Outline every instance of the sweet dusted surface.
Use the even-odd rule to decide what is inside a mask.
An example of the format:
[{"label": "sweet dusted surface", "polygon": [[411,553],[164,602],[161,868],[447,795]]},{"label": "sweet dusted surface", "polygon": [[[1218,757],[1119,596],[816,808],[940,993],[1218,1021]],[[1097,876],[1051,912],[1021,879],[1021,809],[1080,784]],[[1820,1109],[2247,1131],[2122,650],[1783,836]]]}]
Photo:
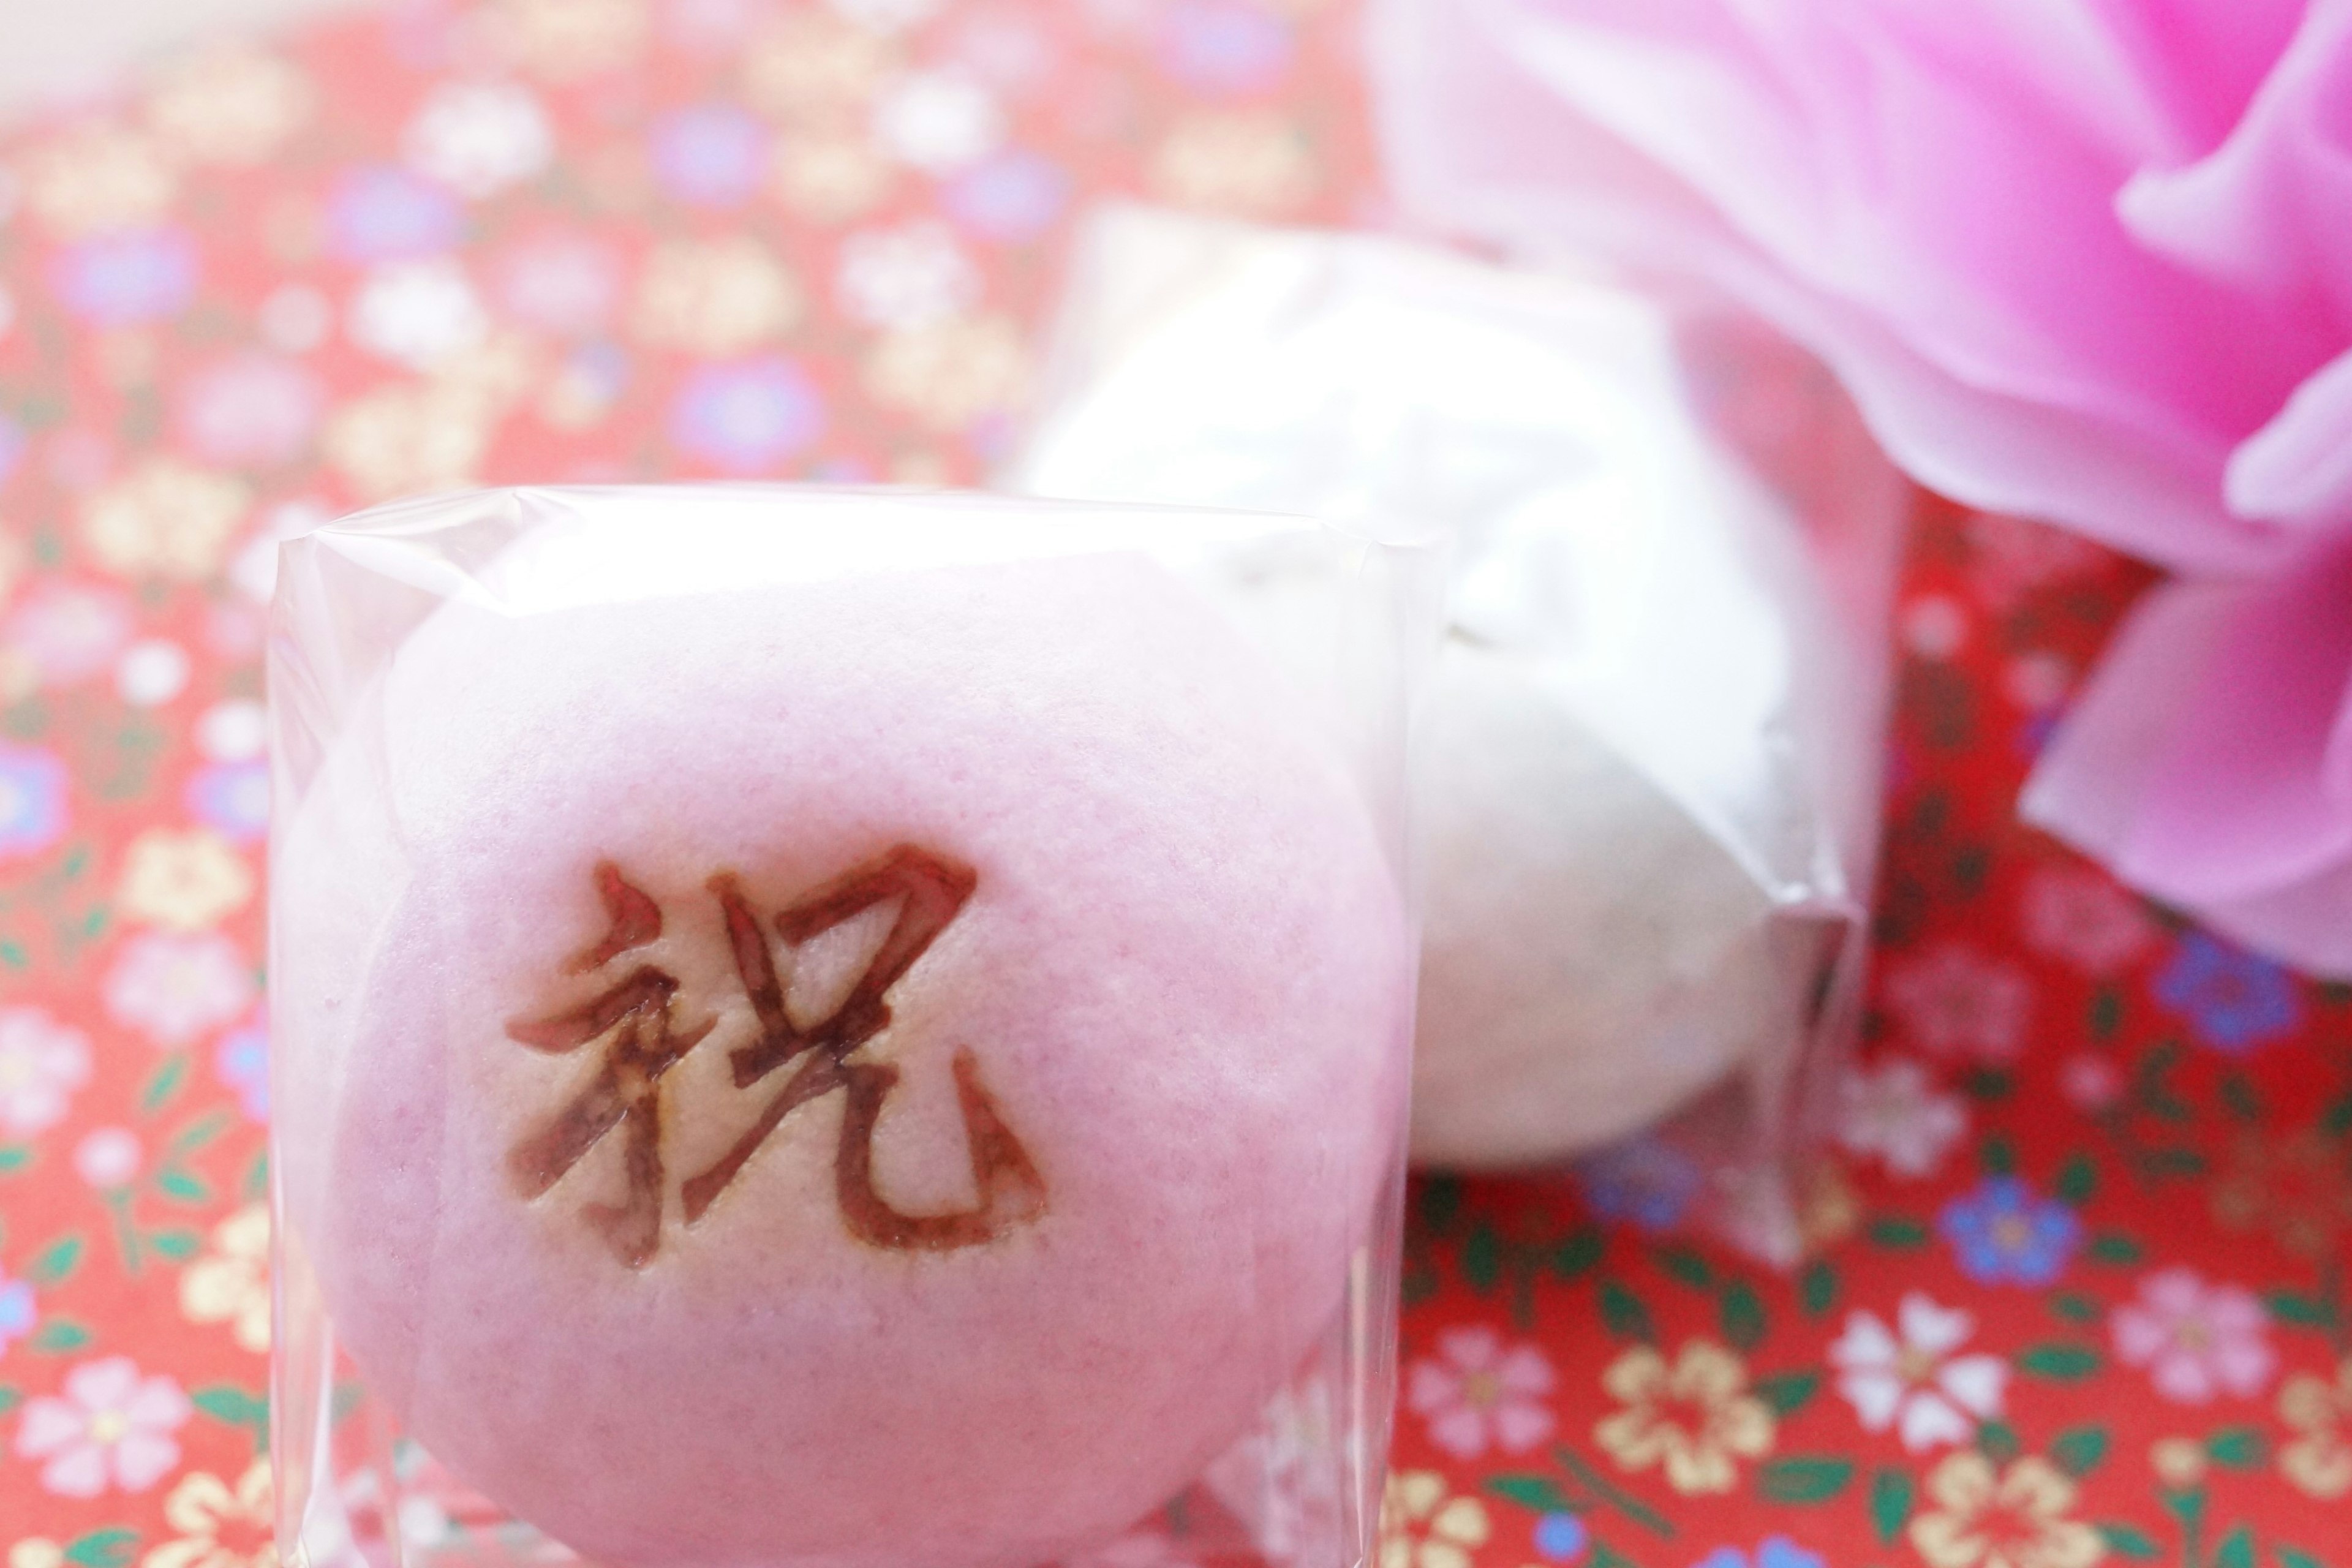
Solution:
[{"label": "sweet dusted surface", "polygon": [[[190,128],[173,79],[93,116],[13,133],[0,403],[8,422],[0,620],[0,1539],[24,1563],[254,1562],[268,1301],[260,1259],[259,784],[250,704],[259,695],[251,602],[229,569],[280,501],[341,510],[395,484],[581,474],[599,466],[664,479],[738,463],[976,477],[1027,330],[1041,319],[1072,204],[1113,190],[1245,205],[1257,216],[1344,222],[1373,200],[1342,5],[1130,6],[1006,2],[900,38],[843,33],[801,7],[614,2],[578,32],[453,40],[454,4],[340,23],[228,73],[227,111]],[[1404,1335],[1395,1514],[1407,1568],[1591,1563],[1597,1541],[1641,1568],[1687,1568],[1716,1552],[1932,1568],[1913,1527],[1985,1514],[1989,1473],[2050,1521],[2104,1526],[2103,1562],[2177,1563],[2246,1535],[2265,1568],[2284,1545],[2343,1568],[2346,1306],[2327,1270],[2347,1243],[2345,1003],[2157,920],[2011,816],[2024,755],[2142,579],[2105,557],[2027,526],[1939,512],[1913,551],[1875,1038],[1836,1179],[1816,1194],[1822,1267],[1785,1279],[1643,1227],[1677,1214],[1687,1173],[1644,1159],[1594,1166],[1587,1193],[1498,1182],[1422,1189]],[[518,87],[553,119],[541,155],[527,114],[477,198],[414,171],[410,125],[486,77]],[[1002,138],[979,160],[933,177],[872,131],[871,104],[924,89],[940,66],[977,74]],[[806,127],[769,191],[730,159],[748,119],[774,151],[763,35],[788,25],[842,42],[803,79],[852,111]],[[345,323],[394,279],[444,279],[457,268],[459,344],[482,320],[496,351],[413,372],[380,352],[427,340]],[[1693,1444],[1682,1467],[1626,1413],[1736,1411],[1743,1445]],[[2206,1303],[2242,1371],[2162,1347]],[[750,281],[723,310],[683,312],[672,282],[691,270]],[[901,294],[849,254],[952,258]],[[603,926],[586,863],[575,917],[542,979]],[[1194,1562],[1193,1542],[1153,1531],[1118,1562]],[[1894,1376],[1932,1363],[1973,1405]],[[520,256],[556,258],[532,291],[508,286]],[[652,162],[700,125],[714,153]],[[1650,1334],[1681,1395],[1635,1355]],[[709,865],[663,887],[691,898]]]},{"label": "sweet dusted surface", "polygon": [[[289,1206],[353,1366],[404,1427],[457,1478],[597,1561],[625,1566],[1020,1564],[1102,1540],[1174,1494],[1234,1440],[1335,1326],[1401,1139],[1411,971],[1402,906],[1369,809],[1316,717],[1199,591],[1139,555],[1097,554],[678,595],[515,616],[451,600],[404,641],[367,715],[337,739],[278,844],[281,1152]],[[660,552],[659,533],[598,520],[593,497],[577,506],[600,551]],[[537,531],[482,572],[528,574]]]}]

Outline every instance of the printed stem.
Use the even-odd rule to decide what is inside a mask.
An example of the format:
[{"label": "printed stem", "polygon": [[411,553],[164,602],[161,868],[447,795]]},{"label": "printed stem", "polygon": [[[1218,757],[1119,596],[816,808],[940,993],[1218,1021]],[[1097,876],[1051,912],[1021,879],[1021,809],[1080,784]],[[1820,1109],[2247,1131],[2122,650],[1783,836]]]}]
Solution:
[{"label": "printed stem", "polygon": [[1534,1332],[1538,1322],[1535,1300],[1537,1278],[1542,1264],[1541,1257],[1532,1248],[1515,1244],[1511,1247],[1510,1270],[1513,1278],[1512,1310],[1515,1325],[1523,1332]]},{"label": "printed stem", "polygon": [[1554,1448],[1557,1461],[1591,1492],[1627,1517],[1664,1539],[1673,1539],[1675,1528],[1661,1516],[1636,1499],[1616,1487],[1569,1447],[1561,1444]]},{"label": "printed stem", "polygon": [[103,1195],[103,1201],[110,1213],[115,1239],[122,1258],[126,1274],[135,1276],[142,1272],[143,1248],[131,1212],[131,1194],[127,1187],[110,1189]]}]

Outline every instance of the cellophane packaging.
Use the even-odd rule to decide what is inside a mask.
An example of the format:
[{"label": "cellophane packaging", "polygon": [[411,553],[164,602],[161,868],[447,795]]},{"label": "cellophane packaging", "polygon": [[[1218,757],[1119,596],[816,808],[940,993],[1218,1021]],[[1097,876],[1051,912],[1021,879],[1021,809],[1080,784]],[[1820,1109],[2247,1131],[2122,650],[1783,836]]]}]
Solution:
[{"label": "cellophane packaging", "polygon": [[[1126,206],[1096,217],[1073,265],[1035,421],[1003,481],[1026,494],[1298,510],[1384,536],[1441,539],[1454,559],[1445,636],[1416,726],[1414,768],[1429,864],[1412,1141],[1417,1161],[1444,1169],[1557,1166],[1570,1161],[1597,1207],[1651,1225],[1689,1220],[1779,1260],[1797,1255],[1796,1166],[1828,1111],[1835,1068],[1853,1038],[1876,841],[1888,679],[1887,605],[1909,495],[1819,364],[1731,310],[1588,274],[1507,268],[1397,237],[1265,228]],[[1240,591],[1278,622],[1291,584],[1265,582]]]},{"label": "cellophane packaging", "polygon": [[[1387,1441],[1417,919],[1403,804],[1406,692],[1436,634],[1433,556],[1297,517],[909,492],[742,487],[497,489],[401,503],[328,526],[282,550],[268,665],[275,753],[271,952],[278,1325],[272,1387],[280,1551],[289,1563],[411,1567],[583,1561],[615,1568],[984,1568],[1134,1561],[1165,1537],[1186,1557],[1348,1568],[1370,1552]],[[1277,585],[1289,615],[1268,618],[1236,584]]]}]

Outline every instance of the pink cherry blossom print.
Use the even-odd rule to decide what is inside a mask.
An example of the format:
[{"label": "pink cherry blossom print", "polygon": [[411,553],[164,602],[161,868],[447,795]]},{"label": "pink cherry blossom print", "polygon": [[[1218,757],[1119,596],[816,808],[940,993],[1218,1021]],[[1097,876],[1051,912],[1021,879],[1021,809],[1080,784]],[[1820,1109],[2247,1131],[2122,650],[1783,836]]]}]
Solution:
[{"label": "pink cherry blossom print", "polygon": [[2145,1368],[2158,1394],[2179,1404],[2204,1405],[2221,1396],[2251,1397],[2265,1390],[2276,1370],[2277,1355],[2269,1341],[2269,1316],[2252,1292],[2236,1285],[2210,1283],[2188,1267],[2171,1267],[2143,1279],[2137,1299],[2115,1308],[2109,1322],[2116,1356],[2126,1364]]},{"label": "pink cherry blossom print", "polygon": [[2014,1060],[2023,1048],[2033,998],[2031,982],[2017,965],[1985,955],[1972,947],[1954,942],[1890,965],[1885,985],[1886,1004],[1901,1019],[1911,1041],[1931,1055],[2001,1063]]},{"label": "pink cherry blossom print", "polygon": [[0,1133],[21,1139],[37,1134],[63,1119],[76,1093],[89,1082],[92,1071],[89,1037],[36,1006],[0,1006]]},{"label": "pink cherry blossom print", "polygon": [[216,932],[182,933],[156,931],[135,934],[122,945],[104,983],[103,998],[110,1017],[142,1032],[161,1047],[186,1046],[241,1016],[252,1004],[257,989],[252,965],[232,940]]},{"label": "pink cherry blossom print", "polygon": [[2158,928],[2140,900],[2104,873],[2085,866],[2042,865],[2026,882],[2021,905],[2024,933],[2033,946],[2090,974],[2102,976],[2116,973],[2150,949]]},{"label": "pink cherry blossom print", "polygon": [[143,1375],[129,1357],[114,1356],[80,1363],[66,1375],[62,1395],[36,1397],[26,1405],[13,1447],[18,1458],[40,1465],[40,1484],[52,1494],[95,1499],[111,1488],[136,1493],[152,1487],[177,1466],[181,1449],[174,1434],[190,1418],[191,1404],[179,1384],[166,1375]]},{"label": "pink cherry blossom print", "polygon": [[198,369],[181,384],[175,412],[175,432],[189,452],[205,461],[221,467],[267,468],[289,462],[304,451],[324,409],[325,393],[317,374],[292,361],[271,353],[249,353],[234,355]]},{"label": "pink cherry blossom print", "polygon": [[1509,1454],[1528,1451],[1551,1436],[1557,1421],[1547,1402],[1555,1386],[1554,1372],[1541,1351],[1533,1344],[1507,1342],[1491,1328],[1474,1326],[1450,1330],[1437,1337],[1434,1354],[1413,1363],[1407,1372],[1406,1403],[1425,1420],[1430,1440],[1456,1458],[1475,1458],[1492,1447]]}]

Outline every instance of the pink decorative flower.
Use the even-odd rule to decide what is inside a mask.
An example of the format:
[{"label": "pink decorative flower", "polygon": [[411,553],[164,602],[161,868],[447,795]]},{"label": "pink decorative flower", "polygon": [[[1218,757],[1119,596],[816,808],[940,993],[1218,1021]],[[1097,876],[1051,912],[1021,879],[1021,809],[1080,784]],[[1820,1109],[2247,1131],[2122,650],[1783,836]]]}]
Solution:
[{"label": "pink decorative flower", "polygon": [[162,1047],[184,1047],[241,1016],[255,998],[256,986],[251,966],[233,941],[216,932],[187,934],[147,931],[130,938],[122,946],[103,984],[103,1002],[110,1018],[142,1031]]},{"label": "pink decorative flower", "polygon": [[2061,656],[2042,650],[2021,655],[2008,662],[2002,673],[2001,689],[2013,704],[2028,712],[2041,713],[2061,707],[2073,689],[2075,674],[2074,666]]},{"label": "pink decorative flower", "polygon": [[270,353],[246,352],[211,364],[194,373],[181,389],[175,412],[178,437],[196,458],[221,467],[267,467],[285,463],[301,454],[318,425],[325,396],[316,375],[299,364]]},{"label": "pink decorative flower", "polygon": [[1430,1440],[1456,1458],[1476,1458],[1492,1446],[1507,1453],[1525,1452],[1551,1435],[1556,1418],[1544,1402],[1554,1387],[1554,1373],[1539,1349],[1531,1344],[1508,1344],[1490,1328],[1475,1326],[1452,1329],[1437,1336],[1436,1354],[1415,1362],[1408,1372],[1407,1401],[1427,1421]]},{"label": "pink decorative flower", "polygon": [[2268,1339],[2268,1316],[2252,1293],[2234,1285],[2209,1285],[2189,1268],[2175,1267],[2151,1274],[2142,1280],[2137,1300],[2115,1308],[2109,1321],[2116,1352],[2125,1363],[2147,1367],[2156,1390],[2168,1399],[2182,1404],[2205,1404],[2222,1393],[2243,1398],[2258,1394],[2270,1384],[2278,1361]]},{"label": "pink decorative flower", "polygon": [[0,638],[28,658],[45,686],[61,687],[91,678],[110,668],[135,627],[131,611],[122,595],[113,591],[54,584],[32,588],[0,626]]},{"label": "pink decorative flower", "polygon": [[1055,31],[1037,17],[1009,11],[980,11],[959,19],[950,47],[952,57],[983,80],[1013,95],[1027,94],[1049,81],[1063,60]]},{"label": "pink decorative flower", "polygon": [[621,261],[609,244],[570,228],[550,227],[533,230],[500,247],[490,266],[491,286],[500,311],[518,321],[560,336],[585,336],[605,329],[617,305],[622,289]]},{"label": "pink decorative flower", "polygon": [[1956,1354],[1974,1331],[1973,1319],[1964,1311],[1941,1308],[1924,1294],[1914,1290],[1902,1299],[1893,1329],[1874,1312],[1856,1310],[1828,1355],[1838,1370],[1838,1387],[1867,1431],[1895,1429],[1907,1451],[1917,1453],[1941,1444],[1962,1444],[1971,1439],[1978,1422],[2000,1416],[2007,1376],[2006,1363],[1996,1354]]},{"label": "pink decorative flower", "polygon": [[1922,658],[1936,660],[1948,659],[1958,654],[1967,642],[1969,629],[1968,612],[1960,603],[1948,595],[1927,594],[1912,598],[1901,607],[1896,626],[1906,649]]},{"label": "pink decorative flower", "polygon": [[436,88],[410,120],[403,132],[402,147],[410,166],[469,200],[482,200],[541,173],[555,152],[552,126],[535,94],[513,82],[451,80]]},{"label": "pink decorative flower", "polygon": [[1693,0],[1381,0],[1373,51],[1394,187],[1408,216],[1535,253],[1598,247],[1646,267],[1702,274],[1743,298],[1832,363],[1893,456],[1921,480],[1975,507],[2056,521],[2194,577],[2152,595],[2115,642],[2043,758],[2023,804],[2029,816],[2104,859],[2126,880],[2291,962],[2352,975],[2352,237],[2343,183],[2352,151],[2352,7],[2336,0],[2053,0],[2000,5],[1873,0],[1800,6]]},{"label": "pink decorative flower", "polygon": [[1890,966],[1885,984],[1885,998],[1903,1022],[1911,1038],[1923,1049],[1938,1056],[1968,1056],[1996,1063],[2013,1061],[2022,1049],[2032,1003],[2032,987],[2026,976],[2015,966],[1958,943],[1947,943]]},{"label": "pink decorative flower", "polygon": [[63,1119],[73,1094],[89,1082],[91,1071],[90,1048],[87,1037],[33,1006],[0,1007],[0,1131],[20,1139],[41,1131]]},{"label": "pink decorative flower", "polygon": [[131,1360],[118,1356],[83,1363],[67,1373],[63,1395],[37,1397],[26,1405],[14,1448],[19,1458],[41,1462],[40,1484],[52,1494],[93,1499],[113,1485],[127,1492],[145,1491],[177,1466],[181,1448],[173,1435],[188,1419],[192,1406],[179,1385],[166,1375],[142,1376]]},{"label": "pink decorative flower", "polygon": [[2142,901],[2100,871],[2070,866],[2046,865],[2036,869],[2027,882],[2022,900],[2023,934],[2035,948],[2067,961],[2087,973],[2102,977],[2116,972],[2147,951],[2157,930]]},{"label": "pink decorative flower", "polygon": [[2110,1108],[2121,1098],[2124,1087],[2123,1072],[2109,1058],[2091,1052],[2076,1052],[2063,1064],[2060,1072],[2060,1085],[2068,1100],[2083,1111],[2095,1114]]},{"label": "pink decorative flower", "polygon": [[756,0],[676,0],[661,20],[663,40],[686,53],[730,58],[743,45],[762,11]]}]

